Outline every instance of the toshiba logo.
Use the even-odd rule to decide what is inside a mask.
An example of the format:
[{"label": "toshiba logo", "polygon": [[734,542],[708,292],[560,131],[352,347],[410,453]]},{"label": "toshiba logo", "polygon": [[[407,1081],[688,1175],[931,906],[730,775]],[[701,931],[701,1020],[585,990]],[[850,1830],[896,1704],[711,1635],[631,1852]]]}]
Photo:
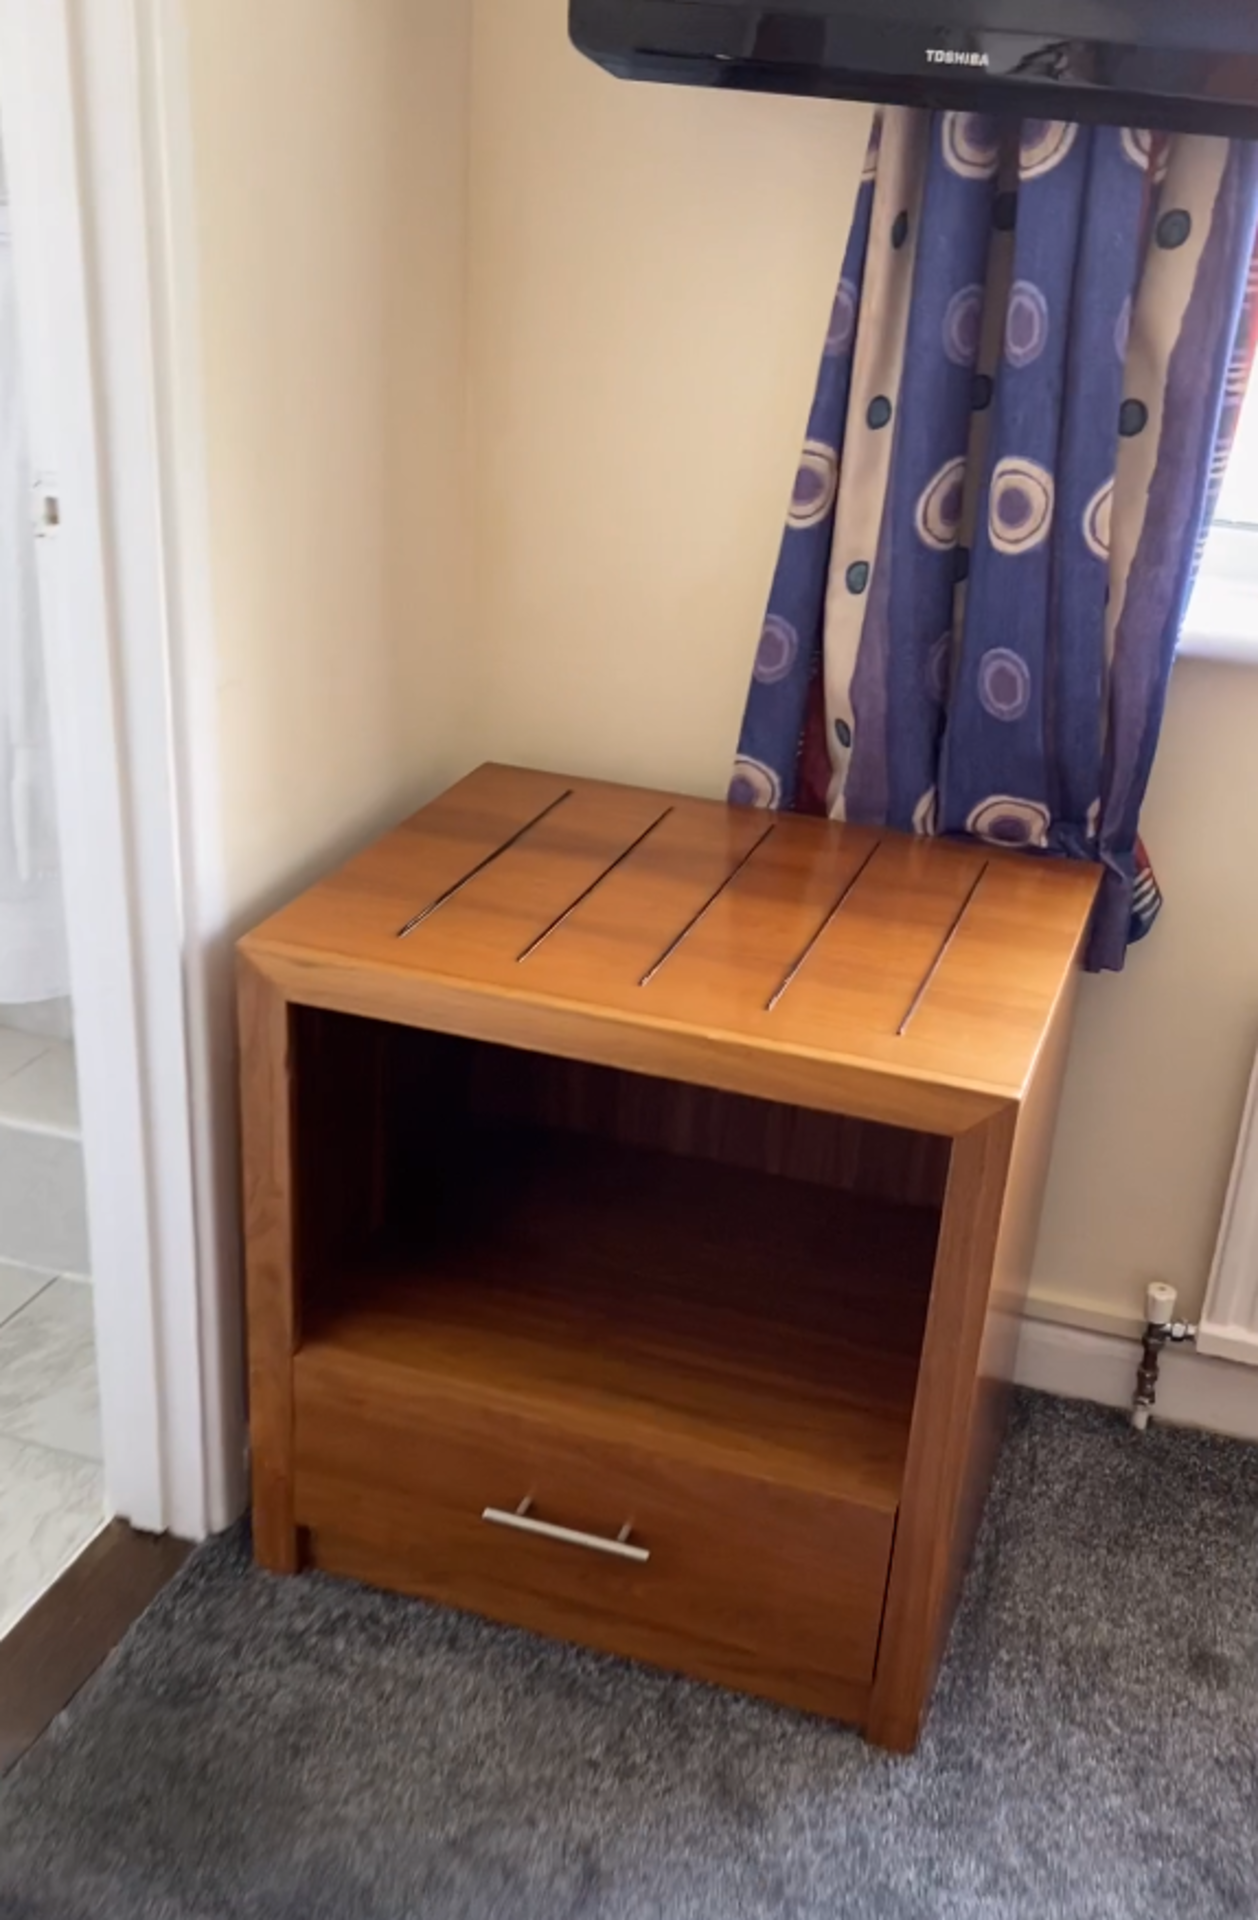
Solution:
[{"label": "toshiba logo", "polygon": [[925,50],[928,63],[964,66],[976,68],[988,68],[990,64],[990,55],[985,52],[963,51],[948,49],[929,48]]}]

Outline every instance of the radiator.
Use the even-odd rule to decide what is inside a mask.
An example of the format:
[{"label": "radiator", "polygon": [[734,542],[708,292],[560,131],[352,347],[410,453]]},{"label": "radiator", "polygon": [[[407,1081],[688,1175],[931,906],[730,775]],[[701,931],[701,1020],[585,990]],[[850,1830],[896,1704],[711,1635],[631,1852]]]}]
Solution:
[{"label": "radiator", "polygon": [[1219,1237],[1199,1324],[1197,1349],[1201,1354],[1225,1358],[1258,1366],[1258,1061],[1250,1085],[1221,1223]]}]

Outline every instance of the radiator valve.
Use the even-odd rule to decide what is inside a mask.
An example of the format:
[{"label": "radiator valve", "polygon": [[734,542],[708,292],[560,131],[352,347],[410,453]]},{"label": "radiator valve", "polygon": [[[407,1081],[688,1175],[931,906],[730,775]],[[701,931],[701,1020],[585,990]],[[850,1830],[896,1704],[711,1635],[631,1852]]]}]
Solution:
[{"label": "radiator valve", "polygon": [[1138,1432],[1146,1429],[1154,1406],[1162,1352],[1169,1345],[1183,1345],[1196,1339],[1197,1327],[1175,1318],[1176,1288],[1161,1282],[1151,1282],[1146,1289],[1146,1322],[1132,1411],[1132,1425]]}]

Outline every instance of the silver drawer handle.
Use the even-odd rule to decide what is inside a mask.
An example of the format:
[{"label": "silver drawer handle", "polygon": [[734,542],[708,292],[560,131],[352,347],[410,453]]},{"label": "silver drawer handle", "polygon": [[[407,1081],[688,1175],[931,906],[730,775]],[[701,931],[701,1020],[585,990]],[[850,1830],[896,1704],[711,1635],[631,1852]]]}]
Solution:
[{"label": "silver drawer handle", "polygon": [[649,1549],[630,1543],[631,1526],[628,1522],[614,1539],[568,1528],[531,1517],[532,1498],[525,1498],[513,1512],[487,1506],[483,1511],[482,1519],[486,1522],[639,1563],[647,1563],[650,1557]]}]

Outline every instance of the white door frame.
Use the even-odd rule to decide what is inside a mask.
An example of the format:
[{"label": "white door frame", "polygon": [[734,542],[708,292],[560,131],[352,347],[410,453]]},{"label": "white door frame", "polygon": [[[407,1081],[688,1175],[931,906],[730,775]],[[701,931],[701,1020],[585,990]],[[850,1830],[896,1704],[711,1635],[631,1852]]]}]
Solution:
[{"label": "white door frame", "polygon": [[39,542],[94,1275],[107,1495],[112,1510],[141,1528],[199,1538],[229,1522],[243,1502],[244,1435],[236,1251],[229,950],[218,861],[217,767],[189,104],[181,0],[0,0],[0,121],[6,149],[36,497],[56,498],[60,525]]}]

